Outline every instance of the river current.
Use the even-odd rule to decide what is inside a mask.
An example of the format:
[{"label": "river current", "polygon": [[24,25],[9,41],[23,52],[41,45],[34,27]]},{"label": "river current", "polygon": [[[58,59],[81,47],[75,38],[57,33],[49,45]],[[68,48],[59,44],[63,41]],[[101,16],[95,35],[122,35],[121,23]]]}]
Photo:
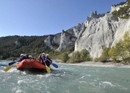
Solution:
[{"label": "river current", "polygon": [[0,93],[130,93],[130,69],[129,67],[119,66],[115,67],[111,66],[106,67],[94,66],[74,65],[57,63],[59,67],[58,68],[54,68],[53,66],[50,67],[54,70],[49,74],[29,74],[25,72],[21,72],[16,69],[16,64],[14,64],[13,68],[11,68],[8,72],[4,72],[4,70],[3,70],[10,61],[0,60]]}]

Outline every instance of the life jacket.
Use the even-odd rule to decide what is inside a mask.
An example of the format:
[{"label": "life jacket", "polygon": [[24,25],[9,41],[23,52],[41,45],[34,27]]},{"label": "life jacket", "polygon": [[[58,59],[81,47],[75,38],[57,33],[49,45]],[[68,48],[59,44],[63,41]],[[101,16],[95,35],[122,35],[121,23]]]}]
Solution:
[{"label": "life jacket", "polygon": [[46,57],[45,60],[47,66],[49,67],[52,62],[52,60],[48,57]]},{"label": "life jacket", "polygon": [[38,58],[38,62],[41,63],[43,63],[42,57],[40,55]]}]

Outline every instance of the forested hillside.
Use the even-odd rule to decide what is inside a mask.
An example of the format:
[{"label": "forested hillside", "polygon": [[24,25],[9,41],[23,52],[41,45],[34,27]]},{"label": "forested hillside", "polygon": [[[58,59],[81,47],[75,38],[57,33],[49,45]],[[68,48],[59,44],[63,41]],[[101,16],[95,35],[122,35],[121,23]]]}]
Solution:
[{"label": "forested hillside", "polygon": [[30,54],[34,56],[38,56],[40,53],[45,52],[49,52],[52,50],[44,44],[44,39],[48,36],[7,36],[5,37],[0,37],[0,59],[13,59],[19,57],[20,54],[23,53]]}]

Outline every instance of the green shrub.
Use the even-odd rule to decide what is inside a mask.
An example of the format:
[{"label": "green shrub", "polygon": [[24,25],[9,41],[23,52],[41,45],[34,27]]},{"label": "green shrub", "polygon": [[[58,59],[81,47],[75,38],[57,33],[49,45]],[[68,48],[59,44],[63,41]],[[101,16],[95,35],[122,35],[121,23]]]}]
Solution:
[{"label": "green shrub", "polygon": [[110,49],[111,48],[104,47],[101,55],[98,59],[98,61],[103,62],[107,62],[110,57],[108,53],[108,52]]},{"label": "green shrub", "polygon": [[106,56],[102,56],[98,58],[98,61],[102,62],[106,63],[104,62],[108,62],[108,61]]},{"label": "green shrub", "polygon": [[67,53],[63,53],[62,56],[62,60],[61,58],[62,62],[66,62],[65,63],[69,60],[69,57]]},{"label": "green shrub", "polygon": [[92,59],[89,54],[88,56],[87,54],[86,61],[92,61]]},{"label": "green shrub", "polygon": [[80,51],[80,58],[81,60],[79,61],[86,61],[87,60],[88,52],[86,49],[84,49]]},{"label": "green shrub", "polygon": [[122,60],[124,64],[125,61],[126,63],[130,62],[130,38],[129,34],[130,34],[129,32],[126,32],[123,39],[119,41],[119,42],[114,45],[116,46],[114,46],[110,49],[108,53],[109,53],[110,57],[112,58],[114,62],[120,62],[120,60]]},{"label": "green shrub", "polygon": [[69,62],[73,63],[77,63],[81,62],[80,55],[79,51],[77,51],[73,53],[69,60]]},{"label": "green shrub", "polygon": [[94,58],[94,62],[99,62],[99,58]]},{"label": "green shrub", "polygon": [[70,56],[69,62],[77,63],[85,61],[89,61],[92,60],[90,56],[88,51],[86,49],[82,49],[84,50],[74,52],[71,57]]},{"label": "green shrub", "polygon": [[[128,13],[129,13],[130,5],[130,1],[128,1],[128,5],[120,8],[121,9],[117,11],[113,11],[112,14],[117,17],[128,19],[130,16]],[[125,3],[120,3],[123,4]]]}]

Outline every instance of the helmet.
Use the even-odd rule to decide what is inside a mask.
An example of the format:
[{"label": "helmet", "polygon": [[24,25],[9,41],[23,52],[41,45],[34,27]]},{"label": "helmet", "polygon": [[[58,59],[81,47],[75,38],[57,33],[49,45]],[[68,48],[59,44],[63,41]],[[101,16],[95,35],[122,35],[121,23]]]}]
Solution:
[{"label": "helmet", "polygon": [[20,54],[20,57],[24,56],[24,54]]},{"label": "helmet", "polygon": [[32,58],[31,54],[30,56],[29,54],[29,58]]},{"label": "helmet", "polygon": [[49,56],[49,54],[46,54],[46,56]]},{"label": "helmet", "polygon": [[45,55],[45,53],[42,53],[42,55]]}]

